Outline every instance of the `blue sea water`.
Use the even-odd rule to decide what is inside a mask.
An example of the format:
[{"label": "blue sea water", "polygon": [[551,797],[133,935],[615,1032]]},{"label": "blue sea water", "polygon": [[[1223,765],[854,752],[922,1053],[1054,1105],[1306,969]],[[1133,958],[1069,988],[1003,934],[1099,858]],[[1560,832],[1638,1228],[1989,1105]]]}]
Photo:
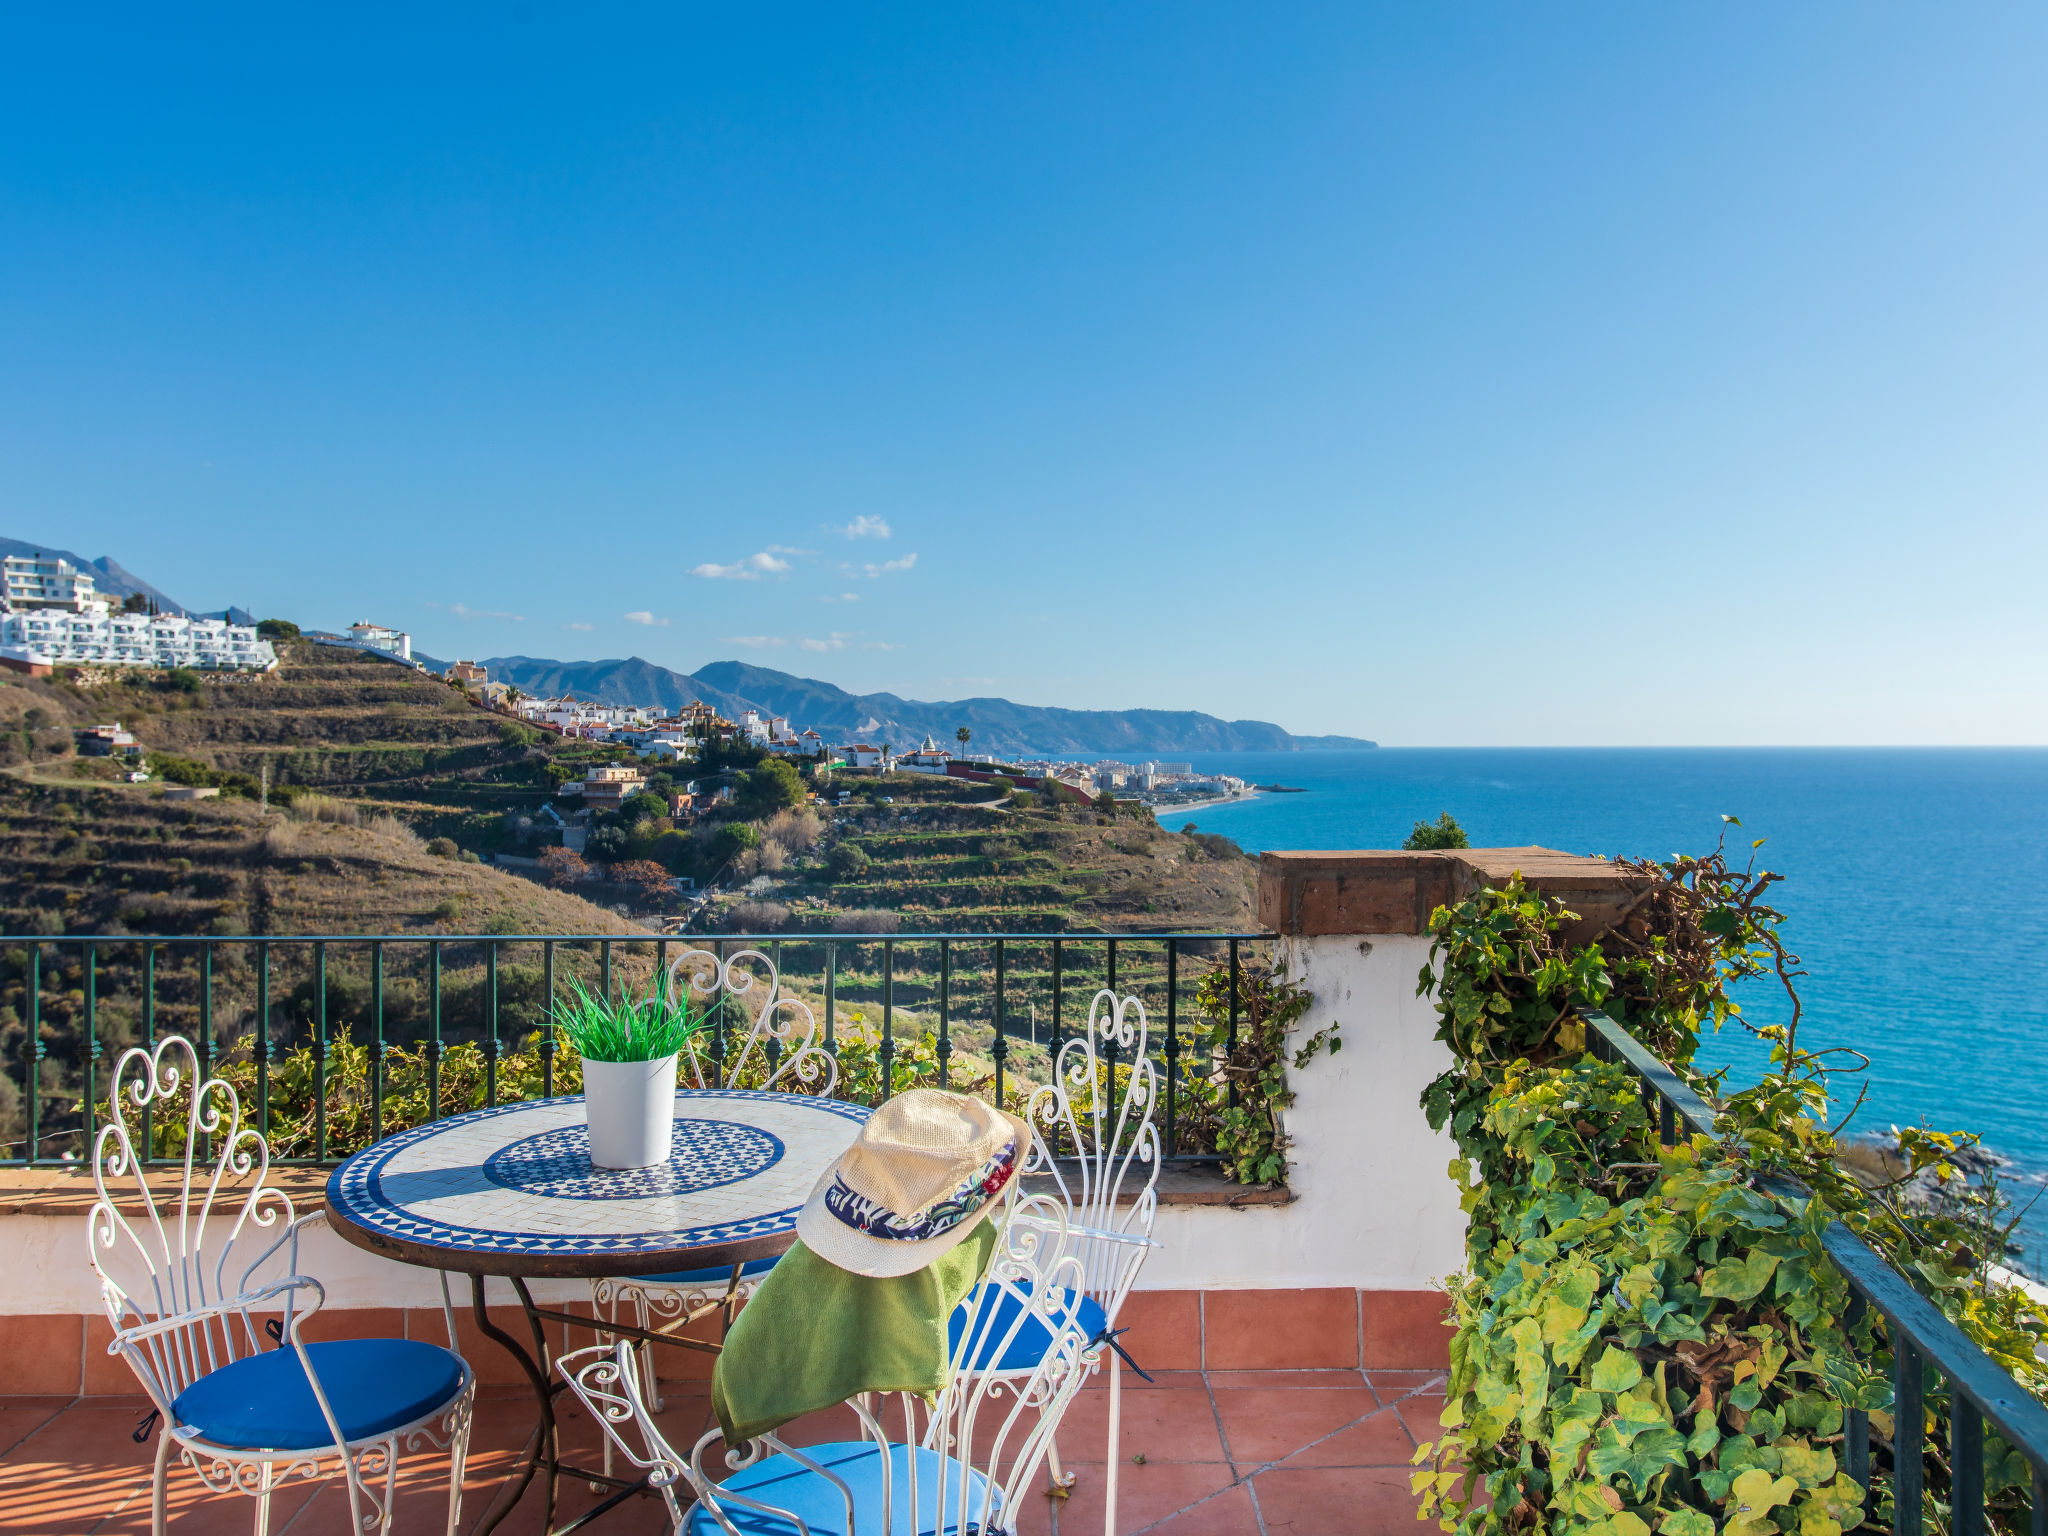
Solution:
[{"label": "blue sea water", "polygon": [[[1802,1040],[1812,1046],[1849,1046],[1870,1056],[1869,1100],[1852,1126],[1878,1132],[1897,1122],[1980,1132],[1987,1146],[2036,1176],[2048,1166],[2048,749],[1380,749],[1376,751],[1208,754],[1198,767],[1306,790],[1161,817],[1170,829],[1191,821],[1250,850],[1396,848],[1416,822],[1450,811],[1478,846],[1540,845],[1575,852],[1655,857],[1711,849],[1728,813],[1742,819],[1729,847],[1746,858],[1750,838],[1765,837],[1760,864],[1786,876],[1774,899],[1791,917],[1785,933],[1804,961]],[[1737,1025],[1705,1045],[1701,1060],[1751,1082],[1765,1066],[1765,1050]],[[1741,1001],[1760,1023],[1783,1019],[1783,996],[1752,982]],[[2028,1220],[2038,1242],[2048,1220]]]}]

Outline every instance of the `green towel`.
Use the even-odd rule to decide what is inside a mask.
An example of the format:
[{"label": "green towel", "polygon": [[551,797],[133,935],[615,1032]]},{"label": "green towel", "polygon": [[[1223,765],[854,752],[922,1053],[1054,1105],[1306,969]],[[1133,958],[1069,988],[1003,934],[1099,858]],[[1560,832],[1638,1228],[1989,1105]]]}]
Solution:
[{"label": "green towel", "polygon": [[954,1309],[978,1283],[996,1247],[996,1223],[985,1218],[969,1237],[921,1271],[892,1279],[856,1276],[817,1257],[799,1240],[781,1258],[739,1314],[716,1361],[712,1382],[713,1407],[728,1445],[736,1446],[806,1414],[842,1403],[864,1392],[914,1392],[928,1400],[946,1384],[949,1364],[948,1321]]}]

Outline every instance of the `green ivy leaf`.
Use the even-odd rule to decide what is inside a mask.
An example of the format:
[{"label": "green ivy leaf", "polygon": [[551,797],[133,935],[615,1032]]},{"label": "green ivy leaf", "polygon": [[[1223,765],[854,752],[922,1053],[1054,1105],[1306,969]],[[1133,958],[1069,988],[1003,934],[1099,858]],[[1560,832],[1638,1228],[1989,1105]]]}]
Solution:
[{"label": "green ivy leaf", "polygon": [[1716,1525],[1713,1519],[1702,1511],[1688,1506],[1666,1514],[1658,1528],[1662,1536],[1716,1536]]},{"label": "green ivy leaf", "polygon": [[1793,1478],[1801,1489],[1815,1489],[1833,1479],[1838,1468],[1833,1451],[1823,1448],[1818,1449],[1795,1442],[1789,1442],[1780,1446],[1780,1472]]},{"label": "green ivy leaf", "polygon": [[1595,1364],[1590,1384],[1598,1391],[1617,1394],[1625,1392],[1642,1380],[1641,1365],[1632,1354],[1610,1345]]},{"label": "green ivy leaf", "polygon": [[1627,1475],[1640,1495],[1647,1495],[1651,1481],[1666,1467],[1683,1465],[1685,1461],[1684,1439],[1670,1426],[1659,1425],[1645,1430],[1623,1444],[1618,1434],[1610,1445],[1598,1445],[1615,1426],[1604,1427],[1588,1460],[1588,1468],[1604,1478],[1620,1474]]},{"label": "green ivy leaf", "polygon": [[1779,1263],[1775,1256],[1756,1250],[1751,1250],[1738,1259],[1731,1259],[1708,1270],[1702,1283],[1702,1294],[1738,1302],[1746,1302],[1758,1295],[1770,1280]]}]

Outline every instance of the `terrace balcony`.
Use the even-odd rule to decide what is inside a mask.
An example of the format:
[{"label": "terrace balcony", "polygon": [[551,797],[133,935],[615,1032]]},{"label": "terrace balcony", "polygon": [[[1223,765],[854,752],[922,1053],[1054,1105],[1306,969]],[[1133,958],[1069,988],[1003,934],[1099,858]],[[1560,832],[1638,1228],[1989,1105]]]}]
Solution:
[{"label": "terrace balcony", "polygon": [[[1450,1064],[1433,997],[1416,995],[1433,910],[1514,874],[1568,901],[1589,936],[1618,918],[1641,891],[1641,877],[1603,859],[1525,849],[1265,855],[1257,934],[862,936],[760,943],[788,987],[812,1002],[847,1063],[842,1092],[934,1079],[1002,1098],[1043,1077],[1050,1049],[1104,984],[1144,999],[1166,1091],[1157,1247],[1122,1314],[1124,1345],[1152,1382],[1125,1375],[1117,1530],[1127,1533],[1374,1532],[1416,1529],[1410,1461],[1438,1435],[1452,1334],[1442,1282],[1463,1264],[1466,1217],[1445,1168],[1457,1149],[1417,1108],[1422,1090]],[[556,1059],[533,1035],[544,1002],[573,974],[599,985],[636,985],[690,944],[735,952],[754,940],[325,937],[211,941],[5,939],[16,966],[33,967],[27,1035],[8,1045],[16,1084],[28,1081],[23,1038],[44,1052],[18,1111],[21,1156],[0,1169],[0,1529],[14,1533],[145,1530],[151,1449],[131,1436],[146,1405],[125,1362],[106,1353],[110,1330],[84,1257],[92,1183],[81,1161],[114,1045],[188,1030],[250,1075],[259,1105],[284,1105],[287,1078],[309,1091],[315,1111],[281,1108],[269,1127],[280,1156],[272,1178],[310,1210],[337,1158],[415,1114],[555,1087]],[[1292,1070],[1284,1183],[1247,1186],[1227,1177],[1216,1141],[1215,1049],[1238,1038],[1242,974],[1263,963],[1313,997],[1298,1036],[1338,1027],[1343,1045]],[[2000,1430],[2032,1460],[2048,1446],[2048,1416],[2004,1374],[1984,1375],[1959,1335],[1889,1271],[1855,1281],[1955,1394],[1961,1431]],[[314,1229],[299,1267],[327,1285],[326,1336],[446,1337],[435,1278]],[[459,1314],[463,1351],[483,1384],[465,1490],[465,1527],[505,1495],[533,1408],[511,1361]],[[1059,1444],[1077,1478],[1070,1497],[1035,1504],[1022,1529],[1074,1534],[1104,1529],[1104,1394],[1098,1382],[1069,1413]],[[1594,1020],[1593,1050],[1629,1061],[1670,1141],[1709,1111],[1638,1045]],[[172,1532],[241,1531],[251,1507],[173,1472]],[[274,1503],[273,1530],[297,1533],[345,1529],[348,1504],[334,1481],[298,1485]],[[707,1356],[678,1355],[663,1422],[683,1445],[710,1423]],[[424,1529],[443,1518],[445,1461],[431,1454],[403,1463],[398,1529]],[[629,1502],[594,1529],[665,1530],[658,1502]],[[584,1283],[536,1286],[541,1300],[588,1314]],[[797,1443],[849,1437],[827,1414],[791,1435]],[[532,1489],[501,1530],[541,1529]],[[565,1441],[594,1448],[596,1429],[571,1410]],[[560,1519],[591,1506],[597,1495],[569,1483]],[[1842,1450],[1852,1468],[1866,1423],[1850,1422]],[[519,1314],[494,1286],[491,1311],[508,1326]],[[590,1342],[573,1327],[550,1340],[557,1349]]]}]

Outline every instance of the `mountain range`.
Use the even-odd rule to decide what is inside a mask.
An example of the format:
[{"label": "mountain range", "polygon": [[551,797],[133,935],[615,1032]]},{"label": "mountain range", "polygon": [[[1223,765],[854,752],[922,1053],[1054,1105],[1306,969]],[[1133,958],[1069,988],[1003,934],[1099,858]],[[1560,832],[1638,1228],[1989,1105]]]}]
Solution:
[{"label": "mountain range", "polygon": [[[863,739],[904,751],[928,736],[945,747],[955,744],[958,727],[968,727],[973,749],[1014,756],[1105,756],[1137,758],[1215,751],[1355,749],[1375,747],[1373,741],[1345,736],[1297,736],[1268,721],[1226,720],[1194,710],[1075,710],[1025,705],[995,697],[919,702],[888,693],[857,695],[825,682],[735,661],[719,661],[686,675],[638,657],[581,662],[508,655],[483,659],[491,677],[535,696],[576,695],[599,703],[656,705],[669,710],[700,701],[735,719],[749,709],[788,718],[794,730],[814,729],[835,745]],[[55,556],[94,576],[96,589],[117,599],[142,594],[164,612],[253,623],[251,615],[232,607],[219,614],[195,614],[106,555],[92,561],[67,550],[0,537],[0,556]],[[416,658],[438,672],[448,664],[416,652]]]},{"label": "mountain range", "polygon": [[[815,729],[834,745],[862,738],[903,751],[928,736],[949,749],[960,726],[970,729],[973,749],[1018,756],[1110,756],[1136,758],[1211,751],[1357,749],[1375,746],[1370,740],[1341,736],[1297,736],[1268,721],[1227,721],[1198,711],[1134,710],[1075,710],[1025,705],[992,696],[950,701],[914,701],[889,693],[855,695],[829,683],[735,661],[718,661],[687,675],[638,658],[573,662],[518,656],[483,658],[491,678],[540,697],[569,694],[600,703],[658,705],[670,709],[701,700],[733,719],[749,708],[789,718],[793,730]],[[446,664],[418,657],[438,671]]]}]

